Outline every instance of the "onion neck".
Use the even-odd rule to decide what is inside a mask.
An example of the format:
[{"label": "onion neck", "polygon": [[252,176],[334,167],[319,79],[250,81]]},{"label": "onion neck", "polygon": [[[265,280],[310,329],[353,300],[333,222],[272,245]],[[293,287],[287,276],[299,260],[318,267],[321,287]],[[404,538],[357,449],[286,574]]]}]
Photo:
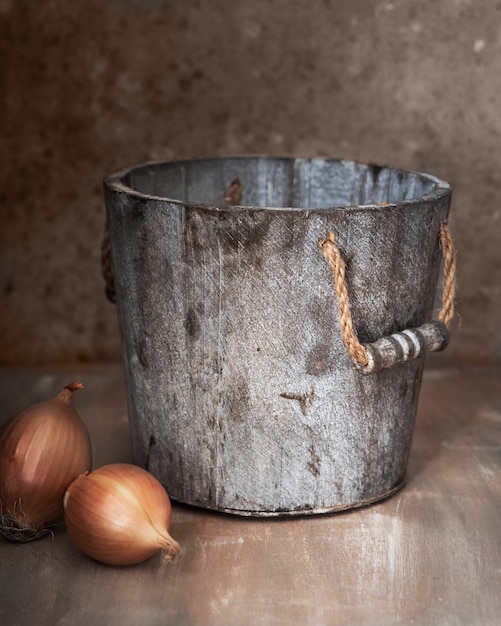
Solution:
[{"label": "onion neck", "polygon": [[84,387],[83,383],[77,382],[71,382],[66,385],[62,391],[57,394],[56,398],[62,400],[69,402],[72,398],[74,391],[85,388]]},{"label": "onion neck", "polygon": [[164,562],[169,562],[173,560],[180,551],[180,544],[173,538],[172,538],[168,532],[165,532],[165,541],[162,546],[163,558]]}]

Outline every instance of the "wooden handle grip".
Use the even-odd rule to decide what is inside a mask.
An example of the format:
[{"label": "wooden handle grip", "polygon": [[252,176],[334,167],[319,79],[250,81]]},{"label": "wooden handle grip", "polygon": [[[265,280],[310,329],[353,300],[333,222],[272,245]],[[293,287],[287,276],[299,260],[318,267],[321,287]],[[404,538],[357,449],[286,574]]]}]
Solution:
[{"label": "wooden handle grip", "polygon": [[435,320],[424,323],[421,327],[408,329],[379,339],[372,344],[363,344],[366,351],[367,363],[358,367],[365,373],[370,373],[379,371],[385,368],[389,368],[399,363],[414,359],[427,352],[435,352],[443,350],[447,345],[449,338],[449,332],[446,326],[440,321]]}]

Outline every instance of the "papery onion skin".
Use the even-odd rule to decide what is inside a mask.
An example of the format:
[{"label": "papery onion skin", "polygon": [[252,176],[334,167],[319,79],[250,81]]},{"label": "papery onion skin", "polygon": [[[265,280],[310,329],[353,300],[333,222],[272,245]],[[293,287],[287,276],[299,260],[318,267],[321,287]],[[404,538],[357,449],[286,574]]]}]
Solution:
[{"label": "papery onion skin", "polygon": [[170,500],[164,488],[149,472],[135,465],[124,463],[117,463],[101,467],[88,474],[80,476],[69,486],[64,499],[64,506],[66,526],[70,538],[83,553],[96,560],[109,565],[132,565],[143,561],[153,556],[158,550],[163,550],[165,560],[172,560],[180,550],[179,544],[169,535],[172,516],[172,510]]},{"label": "papery onion skin", "polygon": [[92,458],[90,437],[85,425],[72,405],[71,400],[74,391],[83,388],[83,383],[69,383],[55,398],[33,405],[9,419],[0,429],[0,532],[8,539],[25,542],[36,539],[48,533],[48,526],[63,519],[63,498],[68,485],[80,474],[91,469]]}]

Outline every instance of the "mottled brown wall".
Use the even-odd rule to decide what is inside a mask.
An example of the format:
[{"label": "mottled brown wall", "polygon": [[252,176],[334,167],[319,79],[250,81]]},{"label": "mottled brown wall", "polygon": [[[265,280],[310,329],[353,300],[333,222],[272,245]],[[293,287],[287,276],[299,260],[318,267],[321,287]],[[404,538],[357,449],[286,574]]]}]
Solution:
[{"label": "mottled brown wall", "polygon": [[450,181],[455,188],[451,226],[460,256],[458,315],[448,357],[480,360],[500,358],[501,258],[501,211],[498,194],[501,164],[501,2],[469,0],[330,0],[163,0],[0,0],[1,126],[0,217],[0,362],[33,363],[119,357],[120,345],[114,308],[104,298],[100,270],[100,244],[104,221],[101,178],[123,166],[147,160],[250,153],[254,154],[343,157],[429,171]]}]

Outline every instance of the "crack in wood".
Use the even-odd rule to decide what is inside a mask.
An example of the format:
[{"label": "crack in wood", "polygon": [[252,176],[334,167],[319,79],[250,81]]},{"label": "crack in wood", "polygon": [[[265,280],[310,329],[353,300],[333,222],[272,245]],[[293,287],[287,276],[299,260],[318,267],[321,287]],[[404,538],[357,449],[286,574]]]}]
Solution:
[{"label": "crack in wood", "polygon": [[278,394],[283,398],[298,401],[300,406],[301,411],[303,415],[306,415],[308,410],[311,406],[315,397],[314,389],[312,388],[309,393],[300,394],[291,392],[285,392]]}]

